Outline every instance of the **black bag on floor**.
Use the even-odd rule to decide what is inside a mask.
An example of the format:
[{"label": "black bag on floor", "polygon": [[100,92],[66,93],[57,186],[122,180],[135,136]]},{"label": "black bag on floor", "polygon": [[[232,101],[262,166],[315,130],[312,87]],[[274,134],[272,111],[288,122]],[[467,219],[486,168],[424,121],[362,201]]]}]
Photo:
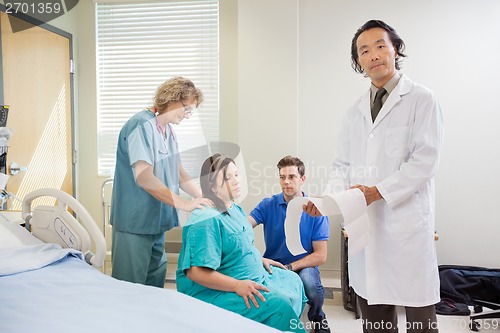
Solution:
[{"label": "black bag on floor", "polygon": [[443,265],[439,266],[440,286],[440,294],[442,299],[445,298],[450,299],[458,303],[463,303],[471,306],[475,305],[474,300],[481,300],[500,304],[500,269],[492,269],[480,267],[451,265]]}]

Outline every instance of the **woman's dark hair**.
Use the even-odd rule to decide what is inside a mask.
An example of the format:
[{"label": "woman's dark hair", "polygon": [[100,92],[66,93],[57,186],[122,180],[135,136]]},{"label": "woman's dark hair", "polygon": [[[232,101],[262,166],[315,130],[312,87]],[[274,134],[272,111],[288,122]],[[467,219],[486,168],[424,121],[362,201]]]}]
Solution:
[{"label": "woman's dark hair", "polygon": [[[224,203],[221,199],[217,197],[213,191],[213,186],[222,186],[225,182],[227,170],[228,165],[231,163],[235,164],[234,160],[231,158],[219,153],[216,153],[205,160],[203,164],[201,169],[200,180],[200,185],[202,192],[203,197],[207,198],[213,201],[217,209],[225,214],[228,214],[227,209]],[[223,176],[222,184],[216,184],[217,176],[222,170]]]},{"label": "woman's dark hair", "polygon": [[351,47],[351,65],[355,72],[359,73],[364,74],[364,71],[358,62],[357,41],[358,37],[364,32],[371,29],[376,28],[381,28],[386,30],[393,45],[396,51],[397,55],[395,61],[395,67],[398,71],[400,68],[400,64],[401,58],[408,56],[403,53],[405,49],[405,43],[399,36],[393,28],[384,22],[379,20],[370,20],[357,30],[352,40]]}]

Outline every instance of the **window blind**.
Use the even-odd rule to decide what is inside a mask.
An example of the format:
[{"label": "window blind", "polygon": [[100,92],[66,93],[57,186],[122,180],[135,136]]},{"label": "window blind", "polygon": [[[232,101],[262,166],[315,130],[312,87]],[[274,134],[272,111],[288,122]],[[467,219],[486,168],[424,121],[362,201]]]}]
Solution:
[{"label": "window blind", "polygon": [[196,86],[202,90],[205,98],[198,112],[175,127],[181,151],[188,151],[207,143],[219,140],[219,8],[218,1],[211,0],[179,1],[96,2],[96,34],[97,52],[96,57],[97,79],[98,161],[98,175],[113,175],[114,170],[117,138],[122,126],[131,116],[152,104],[156,88],[162,83],[173,76],[183,76],[193,81]]}]

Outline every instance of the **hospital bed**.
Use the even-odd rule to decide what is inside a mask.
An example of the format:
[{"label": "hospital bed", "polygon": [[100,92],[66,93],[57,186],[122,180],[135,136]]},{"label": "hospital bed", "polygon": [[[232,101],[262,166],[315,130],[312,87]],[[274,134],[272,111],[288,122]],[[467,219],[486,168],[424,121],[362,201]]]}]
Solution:
[{"label": "hospital bed", "polygon": [[[28,195],[23,201],[23,219],[31,228],[31,232],[20,226],[19,221],[0,221],[0,332],[12,333],[21,332],[53,333],[62,332],[118,332],[122,333],[159,331],[174,332],[235,333],[258,332],[263,333],[279,331],[233,313],[172,290],[119,281],[102,273],[95,268],[103,264],[106,250],[104,239],[89,214],[73,197],[54,189],[42,189]],[[58,206],[44,206],[31,209],[31,201],[43,195],[55,196],[58,200]],[[78,219],[68,212],[68,208],[73,210]],[[44,242],[34,235],[53,241]],[[89,244],[95,249],[95,254],[88,248]],[[75,227],[74,222],[78,223],[80,227]]]}]

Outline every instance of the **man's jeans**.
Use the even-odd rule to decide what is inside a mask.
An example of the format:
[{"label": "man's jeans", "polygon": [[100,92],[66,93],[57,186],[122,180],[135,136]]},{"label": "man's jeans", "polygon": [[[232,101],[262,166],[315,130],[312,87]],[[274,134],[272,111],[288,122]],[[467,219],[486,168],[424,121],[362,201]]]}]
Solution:
[{"label": "man's jeans", "polygon": [[324,301],[324,289],[321,281],[319,269],[318,267],[311,267],[309,268],[305,268],[299,271],[298,273],[304,285],[305,293],[308,299],[308,303],[310,306],[308,313],[308,319],[311,321],[320,321],[326,317],[322,309]]}]

